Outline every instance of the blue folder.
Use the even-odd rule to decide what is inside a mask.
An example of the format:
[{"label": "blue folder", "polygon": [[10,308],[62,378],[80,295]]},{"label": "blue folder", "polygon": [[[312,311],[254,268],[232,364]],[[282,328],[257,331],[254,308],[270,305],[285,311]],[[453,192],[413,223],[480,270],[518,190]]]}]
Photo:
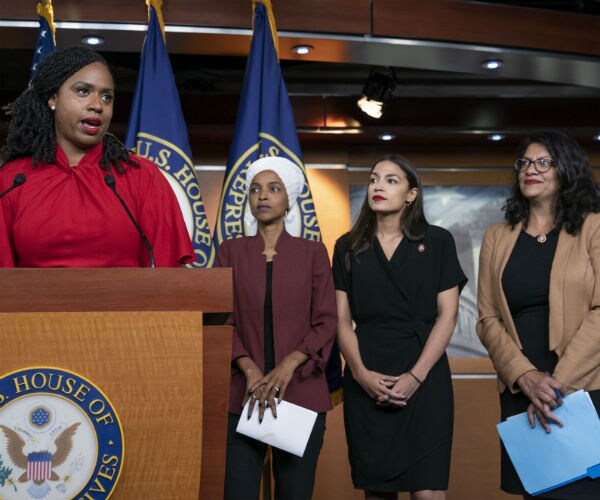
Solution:
[{"label": "blue folder", "polygon": [[532,495],[540,494],[586,477],[596,478],[600,476],[600,419],[586,391],[580,390],[565,397],[562,405],[552,411],[565,424],[562,428],[555,424],[551,424],[551,433],[547,434],[537,419],[535,428],[531,429],[526,413],[516,415],[497,425],[500,436],[526,491]]}]

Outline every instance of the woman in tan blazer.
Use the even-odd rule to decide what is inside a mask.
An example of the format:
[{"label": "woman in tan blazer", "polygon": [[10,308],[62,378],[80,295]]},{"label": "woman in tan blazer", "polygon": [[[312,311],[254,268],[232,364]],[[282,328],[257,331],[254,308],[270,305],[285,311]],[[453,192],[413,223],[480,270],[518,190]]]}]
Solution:
[{"label": "woman in tan blazer", "polygon": [[[549,433],[553,425],[563,425],[552,410],[562,403],[562,396],[582,388],[589,391],[596,408],[600,410],[600,212],[600,195],[593,179],[587,156],[577,143],[560,131],[547,131],[525,138],[518,151],[512,194],[505,206],[505,221],[489,228],[485,234],[480,253],[478,295],[479,318],[477,332],[497,371],[502,420],[527,410],[532,427],[539,422]],[[535,497],[540,498],[600,498],[600,480],[585,479]],[[503,446],[502,448],[501,488],[509,493],[527,495]]]}]

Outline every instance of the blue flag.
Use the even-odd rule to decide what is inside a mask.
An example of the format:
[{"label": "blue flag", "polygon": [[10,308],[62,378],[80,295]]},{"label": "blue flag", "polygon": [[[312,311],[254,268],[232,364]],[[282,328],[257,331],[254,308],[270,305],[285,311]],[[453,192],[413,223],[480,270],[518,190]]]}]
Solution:
[{"label": "blue flag", "polygon": [[55,34],[55,29],[53,21],[53,10],[51,0],[45,0],[36,4],[36,11],[39,17],[39,27],[30,76],[29,83],[33,80],[35,74],[38,66],[48,54],[52,53],[56,49]]},{"label": "blue flag", "polygon": [[284,81],[281,73],[276,46],[276,32],[271,30],[274,25],[269,0],[259,0],[255,2],[254,17],[254,32],[247,64],[234,135],[228,159],[215,233],[216,245],[225,240],[246,235],[249,231],[244,226],[244,212],[249,209],[247,205],[246,172],[249,165],[257,159],[266,156],[280,156],[285,157],[300,166],[305,176],[305,184],[297,204],[287,218],[294,221],[294,231],[287,224],[286,229],[295,236],[316,240],[321,238],[314,205],[305,172],[293,114]]},{"label": "blue flag", "polygon": [[196,261],[190,265],[197,267],[210,267],[214,263],[215,255],[211,234],[192,160],[191,150],[178,92],[166,46],[161,12],[160,8],[161,0],[146,0],[149,10],[149,19],[148,30],[142,53],[140,66],[125,144],[139,155],[152,161],[157,165],[168,180],[179,202],[195,251]]},{"label": "blue flag", "polygon": [[[277,48],[277,35],[270,0],[255,0],[254,5],[253,36],[247,63],[234,135],[227,164],[214,238],[217,245],[227,239],[241,237],[253,232],[244,226],[244,213],[249,210],[247,196],[246,173],[248,166],[254,161],[265,156],[279,156],[287,158],[298,165],[304,173],[305,183],[297,203],[287,217],[286,229],[291,235],[319,241],[321,236],[314,205],[304,166],[293,113],[279,63]],[[326,371],[329,386],[334,402],[341,400],[341,362],[338,346],[334,345]]]}]

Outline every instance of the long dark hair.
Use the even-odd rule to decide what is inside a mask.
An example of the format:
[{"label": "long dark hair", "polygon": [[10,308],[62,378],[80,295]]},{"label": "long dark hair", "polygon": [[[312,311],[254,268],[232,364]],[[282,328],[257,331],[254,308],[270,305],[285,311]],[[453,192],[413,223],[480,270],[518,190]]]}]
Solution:
[{"label": "long dark hair", "polygon": [[[557,196],[554,221],[556,227],[563,228],[571,235],[575,235],[581,228],[586,213],[600,212],[600,191],[594,181],[587,155],[580,145],[561,130],[549,130],[536,133],[525,138],[520,144],[517,152],[518,158],[522,158],[526,150],[531,144],[540,144],[546,148],[554,161],[559,183],[559,191]],[[511,196],[503,208],[505,212],[505,220],[513,227],[520,222],[527,223],[529,216],[529,202],[520,192],[518,173],[514,172]]]},{"label": "long dark hair", "polygon": [[[93,63],[102,63],[110,71],[107,62],[101,55],[86,47],[69,47],[55,51],[47,56],[39,66],[31,84],[15,101],[4,108],[10,119],[6,143],[0,152],[0,167],[12,160],[25,157],[32,157],[34,167],[43,162],[53,164],[56,160],[56,145],[54,115],[48,104],[48,100],[57,93],[62,84],[81,68]],[[106,133],[103,138],[103,154],[100,164],[102,169],[110,171],[112,166],[120,174],[130,165],[138,167],[138,163],[131,159],[128,150],[114,135]]]},{"label": "long dark hair", "polygon": [[[397,165],[405,174],[410,189],[417,188],[417,194],[415,200],[404,208],[400,222],[400,229],[406,238],[412,241],[422,240],[425,236],[427,225],[427,221],[424,214],[421,181],[414,165],[406,158],[397,154],[391,154],[383,157],[376,161],[371,169],[371,173],[376,165],[383,161],[389,161]],[[349,267],[350,261],[373,244],[377,223],[376,214],[370,207],[367,193],[357,219],[349,233],[349,250],[346,261],[347,268]]]}]

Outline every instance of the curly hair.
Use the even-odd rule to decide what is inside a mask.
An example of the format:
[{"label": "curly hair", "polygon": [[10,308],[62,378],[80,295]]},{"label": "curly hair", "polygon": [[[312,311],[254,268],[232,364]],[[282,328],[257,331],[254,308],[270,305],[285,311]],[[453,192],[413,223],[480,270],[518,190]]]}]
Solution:
[{"label": "curly hair", "polygon": [[[545,147],[554,161],[559,183],[559,189],[556,202],[554,221],[556,227],[563,228],[571,235],[576,235],[581,228],[586,214],[594,212],[600,212],[600,191],[594,180],[587,155],[580,145],[561,130],[549,130],[536,133],[525,138],[518,147],[518,158],[522,158],[530,144],[539,144]],[[518,171],[514,173],[511,195],[503,208],[505,212],[505,220],[513,227],[520,222],[527,224],[529,216],[529,202],[520,192]]]},{"label": "curly hair", "polygon": [[[421,181],[416,169],[408,159],[398,154],[389,154],[376,161],[371,169],[371,173],[376,165],[383,161],[389,161],[397,165],[404,173],[409,185],[409,189],[417,188],[417,195],[412,204],[406,206],[403,212],[400,223],[400,229],[408,240],[417,241],[425,237],[427,222],[424,212]],[[367,193],[356,221],[349,233],[349,250],[346,256],[346,267],[350,269],[350,261],[369,248],[373,243],[377,224],[376,215],[369,205],[368,192]]]},{"label": "curly hair", "polygon": [[[101,63],[110,71],[107,62],[101,55],[86,47],[68,47],[49,54],[39,66],[29,87],[12,103],[4,107],[6,114],[11,116],[6,142],[0,153],[0,167],[12,160],[25,157],[32,157],[34,168],[41,162],[52,164],[56,162],[56,143],[54,115],[48,105],[48,100],[57,93],[62,84],[81,68],[93,63]],[[121,174],[129,164],[139,168],[139,164],[132,159],[128,150],[113,134],[106,133],[103,138],[103,154],[99,166],[104,170],[110,171],[111,167]]]}]

